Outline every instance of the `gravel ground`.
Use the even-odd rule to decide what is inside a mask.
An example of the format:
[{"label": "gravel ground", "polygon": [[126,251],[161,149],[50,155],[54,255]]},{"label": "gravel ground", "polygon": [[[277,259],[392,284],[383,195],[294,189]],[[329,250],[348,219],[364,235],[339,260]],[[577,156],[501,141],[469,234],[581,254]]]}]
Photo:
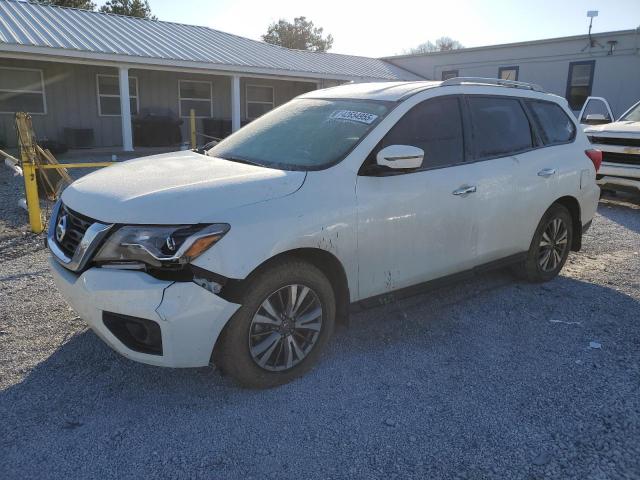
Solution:
[{"label": "gravel ground", "polygon": [[317,367],[302,379],[272,391],[245,391],[211,369],[169,370],[134,363],[109,350],[71,311],[53,287],[41,238],[23,232],[26,215],[14,208],[19,185],[0,168],[0,478],[131,478],[152,477],[189,478],[396,478],[597,479],[640,478],[640,201],[625,198],[604,199],[581,252],[572,255],[561,277],[540,286],[515,281],[509,273],[500,271],[394,304],[353,315],[350,327],[337,333]]}]

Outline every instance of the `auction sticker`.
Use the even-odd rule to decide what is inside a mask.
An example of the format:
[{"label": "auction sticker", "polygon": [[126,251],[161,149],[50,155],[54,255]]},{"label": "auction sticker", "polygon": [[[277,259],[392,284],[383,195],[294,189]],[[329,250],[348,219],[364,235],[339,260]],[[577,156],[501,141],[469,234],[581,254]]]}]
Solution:
[{"label": "auction sticker", "polygon": [[369,125],[373,123],[378,117],[377,115],[369,113],[356,111],[346,110],[341,110],[335,111],[330,115],[330,119],[334,119],[352,121],[362,123]]}]

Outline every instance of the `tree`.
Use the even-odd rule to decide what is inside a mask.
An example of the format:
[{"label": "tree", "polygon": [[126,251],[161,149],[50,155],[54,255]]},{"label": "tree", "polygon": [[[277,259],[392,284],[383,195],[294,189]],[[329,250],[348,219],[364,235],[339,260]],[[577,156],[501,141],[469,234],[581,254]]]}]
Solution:
[{"label": "tree", "polygon": [[42,4],[55,5],[65,7],[69,7],[94,11],[97,5],[90,0],[43,0],[37,2]]},{"label": "tree", "polygon": [[277,23],[272,23],[268,28],[266,34],[262,36],[263,41],[268,43],[293,49],[323,52],[328,51],[332,46],[333,38],[330,34],[323,38],[323,27],[314,27],[313,21],[307,21],[305,16],[294,18],[294,23],[291,23],[284,19],[280,19]]},{"label": "tree", "polygon": [[110,13],[134,17],[146,18],[153,20],[157,20],[156,16],[152,15],[148,0],[109,0],[100,8],[100,12],[106,13]]},{"label": "tree", "polygon": [[411,54],[420,54],[443,51],[448,51],[460,49],[465,47],[458,41],[445,36],[446,37],[441,37],[436,40],[435,43],[428,41],[425,43],[421,44],[414,48],[409,49],[404,53]]}]

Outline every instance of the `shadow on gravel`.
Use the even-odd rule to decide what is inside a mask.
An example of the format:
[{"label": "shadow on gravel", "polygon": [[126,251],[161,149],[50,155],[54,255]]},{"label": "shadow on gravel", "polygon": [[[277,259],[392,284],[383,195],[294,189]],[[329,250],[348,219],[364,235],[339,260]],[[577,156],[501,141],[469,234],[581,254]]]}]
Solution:
[{"label": "shadow on gravel", "polygon": [[89,330],[75,336],[31,371],[21,383],[0,392],[0,469],[6,478],[38,476],[44,469],[52,476],[115,477],[152,476],[218,478],[285,478],[299,476],[310,478],[390,476],[402,472],[401,478],[487,478],[591,477],[596,464],[605,477],[620,470],[639,471],[640,401],[637,392],[640,359],[639,302],[614,290],[564,277],[543,285],[514,283],[510,274],[495,272],[471,281],[354,315],[350,329],[339,331],[317,367],[306,376],[281,388],[265,391],[243,391],[211,369],[171,370],[137,364],[114,353]]}]

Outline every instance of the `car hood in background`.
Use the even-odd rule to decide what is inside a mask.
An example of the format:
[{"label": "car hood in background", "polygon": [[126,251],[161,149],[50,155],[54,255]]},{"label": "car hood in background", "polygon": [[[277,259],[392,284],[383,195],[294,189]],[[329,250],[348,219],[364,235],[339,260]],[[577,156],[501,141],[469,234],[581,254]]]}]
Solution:
[{"label": "car hood in background", "polygon": [[[106,223],[163,224],[200,223],[204,219],[211,220],[211,216],[228,209],[290,195],[302,186],[306,172],[280,170],[244,164],[198,154],[191,151],[182,151],[136,159],[102,169],[85,176],[76,181],[63,192],[62,200],[71,210]],[[225,218],[215,218],[216,222],[224,222]]]},{"label": "car hood in background", "polygon": [[619,121],[611,123],[595,126],[590,126],[584,130],[587,135],[601,136],[606,137],[631,138],[640,137],[640,122],[626,121]]}]

